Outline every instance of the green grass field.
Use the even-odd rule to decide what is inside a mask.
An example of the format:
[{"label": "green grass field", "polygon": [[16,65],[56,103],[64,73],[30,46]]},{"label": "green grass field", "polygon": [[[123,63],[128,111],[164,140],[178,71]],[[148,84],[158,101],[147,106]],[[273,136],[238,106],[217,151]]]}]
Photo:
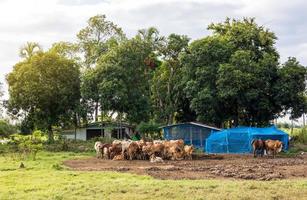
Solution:
[{"label": "green grass field", "polygon": [[255,181],[211,180],[158,180],[148,176],[142,176],[125,173],[109,172],[82,172],[72,171],[61,165],[62,161],[70,158],[93,156],[89,154],[40,152],[36,161],[27,160],[23,162],[27,168],[19,169],[20,162],[10,156],[0,156],[0,200],[13,199],[28,199],[32,200],[41,199],[53,199],[57,200],[62,199],[119,199],[121,200],[130,199],[212,199],[216,200],[225,199],[307,199],[307,179],[273,181],[267,182]]}]

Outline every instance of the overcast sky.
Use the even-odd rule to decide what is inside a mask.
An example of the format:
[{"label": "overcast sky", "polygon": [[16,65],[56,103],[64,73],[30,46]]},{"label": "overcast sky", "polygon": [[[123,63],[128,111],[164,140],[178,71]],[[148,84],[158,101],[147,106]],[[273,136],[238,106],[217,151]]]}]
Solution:
[{"label": "overcast sky", "polygon": [[[154,26],[159,29],[161,34],[166,35],[172,33],[185,34],[194,39],[200,38],[210,34],[205,28],[212,22],[219,22],[224,21],[226,17],[234,18],[251,17],[255,17],[258,24],[263,25],[276,33],[278,38],[277,47],[280,53],[282,63],[288,56],[295,56],[303,65],[307,65],[307,1],[301,0],[189,0],[74,0],[0,0],[0,82],[5,83],[5,75],[11,71],[14,64],[19,61],[18,52],[19,48],[28,41],[34,41],[40,43],[44,49],[49,48],[52,43],[59,41],[75,41],[77,32],[86,25],[86,22],[89,17],[99,14],[106,14],[108,19],[122,27],[126,34],[130,37],[134,35],[138,29]],[[4,90],[8,89],[5,85]]]}]

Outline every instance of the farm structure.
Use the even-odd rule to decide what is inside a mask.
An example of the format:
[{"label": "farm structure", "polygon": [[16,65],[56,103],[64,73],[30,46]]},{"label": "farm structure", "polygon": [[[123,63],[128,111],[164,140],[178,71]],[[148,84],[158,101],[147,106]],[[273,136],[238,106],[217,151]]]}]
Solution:
[{"label": "farm structure", "polygon": [[212,133],[207,139],[206,142],[205,152],[208,153],[252,153],[252,146],[251,144],[254,139],[268,140],[269,139],[282,141],[283,145],[283,150],[288,150],[289,138],[288,134],[278,129],[274,126],[264,128],[248,127],[240,127],[227,129],[217,132]]},{"label": "farm structure", "polygon": [[105,122],[98,122],[94,123],[91,123],[82,127],[79,127],[75,129],[66,130],[62,131],[62,135],[68,139],[87,140],[88,140],[95,137],[107,137],[121,139],[130,139],[133,132],[133,131],[132,127],[125,123]]},{"label": "farm structure", "polygon": [[185,122],[187,123],[182,123],[170,125],[165,126],[161,127],[163,131],[163,135],[165,140],[176,140],[180,139],[184,140],[184,143],[187,144],[194,145],[194,147],[203,149],[204,148],[206,143],[206,139],[208,138],[211,133],[211,132],[220,131],[220,129],[200,123],[192,122]]}]

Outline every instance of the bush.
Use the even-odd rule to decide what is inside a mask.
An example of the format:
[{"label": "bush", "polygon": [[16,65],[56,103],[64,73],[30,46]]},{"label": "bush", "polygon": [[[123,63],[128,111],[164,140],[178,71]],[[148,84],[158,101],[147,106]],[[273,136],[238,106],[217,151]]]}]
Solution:
[{"label": "bush", "polygon": [[76,140],[61,138],[57,140],[56,140],[51,144],[45,144],[44,148],[46,149],[44,150],[55,152],[66,151],[79,153],[77,152],[94,152],[94,145],[96,141],[99,141],[103,143],[113,143],[111,142],[115,139],[114,138],[104,137],[97,137],[87,141],[80,140]]},{"label": "bush", "polygon": [[159,127],[160,125],[153,122],[141,122],[137,127],[137,131],[139,131],[143,137],[153,139],[162,139],[162,136],[161,131]]},{"label": "bush", "polygon": [[8,121],[4,120],[0,120],[0,138],[3,137],[7,137],[12,134],[17,132],[17,128],[16,126],[9,123]]},{"label": "bush", "polygon": [[297,130],[293,133],[294,141],[299,143],[306,144],[307,144],[307,127],[302,127],[304,128],[301,128]]},{"label": "bush", "polygon": [[10,136],[10,144],[9,142],[10,147],[10,151],[17,152],[19,153],[22,158],[28,158],[32,156],[33,160],[35,160],[38,151],[42,150],[44,140],[43,139],[44,132],[40,131],[37,130],[32,133],[32,135],[26,135],[14,134]]}]

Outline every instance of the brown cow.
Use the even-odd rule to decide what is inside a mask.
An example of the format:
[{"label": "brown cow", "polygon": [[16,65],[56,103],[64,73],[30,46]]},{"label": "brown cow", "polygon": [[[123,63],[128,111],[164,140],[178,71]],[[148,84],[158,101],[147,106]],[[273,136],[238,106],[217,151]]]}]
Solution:
[{"label": "brown cow", "polygon": [[155,143],[157,144],[153,144],[151,147],[151,154],[154,154],[156,156],[163,157],[164,155],[164,148],[165,148],[164,144],[160,143]]},{"label": "brown cow", "polygon": [[111,144],[113,145],[109,148],[110,154],[110,159],[113,159],[115,156],[123,154],[122,153],[122,148],[121,144]]},{"label": "brown cow", "polygon": [[106,143],[108,144],[103,144],[101,148],[102,150],[102,157],[105,159],[110,159],[110,147],[112,147],[112,144],[110,144]]},{"label": "brown cow", "polygon": [[133,142],[131,143],[130,143],[128,148],[127,150],[127,154],[129,159],[132,160],[137,158],[139,153],[141,152],[140,149],[140,147],[137,142]]},{"label": "brown cow", "polygon": [[194,146],[192,145],[185,145],[184,148],[184,158],[190,160],[192,160],[192,154],[194,150]]},{"label": "brown cow", "polygon": [[251,144],[252,144],[254,157],[256,157],[259,153],[261,156],[262,157],[263,157],[265,148],[265,141],[264,141],[260,139],[254,139]]},{"label": "brown cow", "polygon": [[181,147],[177,145],[174,145],[169,148],[169,152],[171,156],[171,160],[181,160],[183,159],[185,154],[183,153],[185,153],[183,148],[179,148]]},{"label": "brown cow", "polygon": [[272,154],[271,153],[273,154],[273,158],[275,158],[276,154],[280,152],[281,152],[281,151],[283,147],[283,143],[281,141],[277,140],[266,140],[265,143],[265,149],[268,154]]},{"label": "brown cow", "polygon": [[184,157],[184,142],[181,138],[180,140],[175,140],[165,141],[164,143],[165,147],[164,152],[164,157],[165,159],[178,160],[182,160]]}]

